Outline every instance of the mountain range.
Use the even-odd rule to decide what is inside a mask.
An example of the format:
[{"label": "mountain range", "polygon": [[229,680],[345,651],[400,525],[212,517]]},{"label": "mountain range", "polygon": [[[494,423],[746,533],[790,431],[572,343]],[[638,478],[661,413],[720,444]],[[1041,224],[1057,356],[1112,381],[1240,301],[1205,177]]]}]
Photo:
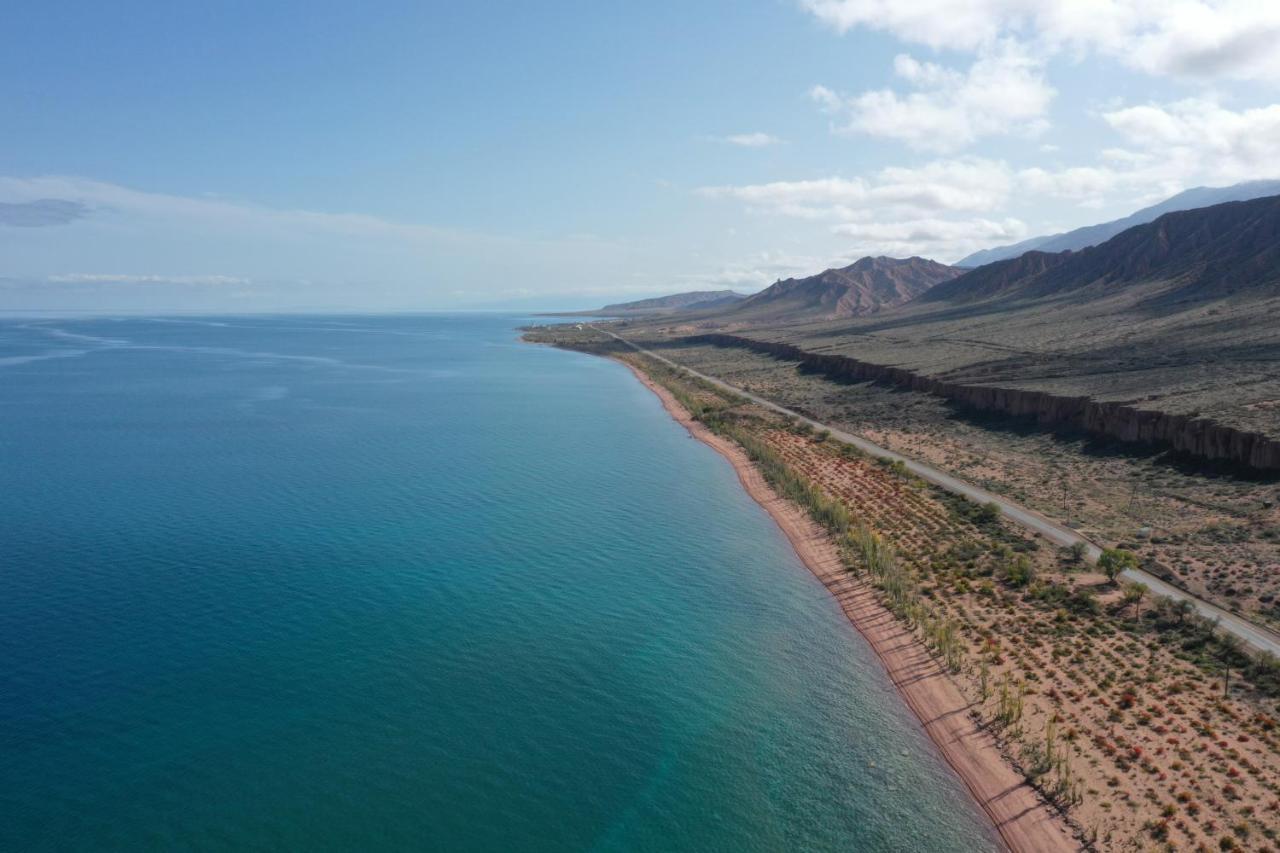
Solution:
[{"label": "mountain range", "polygon": [[1161,202],[1114,221],[1084,227],[1060,234],[1034,237],[1014,244],[979,251],[967,256],[956,263],[958,267],[972,268],[1016,257],[1032,250],[1049,253],[1081,249],[1100,244],[1132,227],[1150,222],[1167,213],[1205,207],[1232,201],[1244,201],[1267,196],[1280,194],[1280,180],[1260,180],[1241,183],[1226,187],[1201,187],[1189,189]]},{"label": "mountain range", "polygon": [[795,322],[847,318],[871,314],[909,302],[936,285],[960,274],[962,270],[920,257],[901,259],[882,257],[865,257],[846,267],[830,269],[810,277],[781,280],[767,288],[717,313],[718,317],[731,321],[769,320]]},{"label": "mountain range", "polygon": [[1050,253],[1036,250],[966,271],[920,259],[865,258],[851,266],[802,279],[788,279],[725,308],[672,314],[652,326],[659,335],[696,336],[713,343],[749,348],[803,364],[846,381],[876,380],[945,397],[962,406],[1033,417],[1047,425],[1066,425],[1130,441],[1155,441],[1206,458],[1230,460],[1259,468],[1280,469],[1280,195],[1167,213],[1089,248]]},{"label": "mountain range", "polygon": [[1129,230],[1152,222],[1169,213],[1201,209],[1227,203],[1280,195],[1280,180],[1257,180],[1226,187],[1195,187],[1123,218],[1059,234],[1032,238],[1016,244],[974,252],[951,267],[925,258],[865,257],[845,267],[829,269],[812,276],[779,280],[761,292],[747,296],[730,290],[688,292],[608,305],[586,314],[668,314],[688,312],[706,313],[718,321],[747,324],[827,321],[875,314],[925,297],[935,302],[953,298],[972,300],[997,295],[1018,281],[1025,291],[1031,278],[1040,277],[1042,287],[1061,286],[1064,279],[1078,274],[1082,261],[1050,277],[1046,271],[1068,261],[1064,253],[1096,247]]},{"label": "mountain range", "polygon": [[1201,299],[1217,298],[1250,289],[1269,288],[1280,279],[1280,195],[1164,214],[1153,222],[1133,227],[1104,242],[1077,252],[1050,253],[1038,250],[979,267],[929,291],[922,299],[929,302],[948,301],[968,302],[996,297],[1008,300],[1045,297],[1100,285],[1109,294],[1125,283],[1159,280],[1175,285],[1172,295]]}]

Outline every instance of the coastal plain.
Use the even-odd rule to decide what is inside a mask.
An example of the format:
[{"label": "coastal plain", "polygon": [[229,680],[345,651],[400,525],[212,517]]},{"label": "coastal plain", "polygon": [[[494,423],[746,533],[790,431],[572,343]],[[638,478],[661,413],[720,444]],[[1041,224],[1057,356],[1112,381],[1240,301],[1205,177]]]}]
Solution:
[{"label": "coastal plain", "polygon": [[[590,329],[535,329],[530,337],[625,360],[672,394],[697,423],[734,441],[762,472],[775,471],[774,489],[793,490],[792,505],[805,510],[837,549],[847,584],[874,590],[875,607],[847,611],[859,629],[875,631],[879,613],[890,614],[910,647],[926,653],[964,699],[962,711],[992,742],[1002,764],[1068,827],[1075,844],[1093,849],[1269,849],[1280,827],[1280,741],[1275,732],[1276,674],[1270,662],[1252,659],[1212,626],[1137,587],[1112,581],[1071,552],[1039,541],[982,508],[935,489],[883,462],[638,354]],[[885,413],[943,405],[937,399],[864,384],[847,385],[805,372],[798,365],[741,349],[649,339],[666,356],[817,416],[857,409],[864,434],[900,437],[908,423]],[[987,436],[989,455],[1008,432],[960,421],[972,433]],[[1004,842],[1016,850],[1053,849],[1013,834]],[[1161,461],[1120,457],[1123,464],[1167,471]],[[1257,485],[1245,483],[1235,495],[1243,503],[1257,499]],[[1078,447],[1058,452],[1060,464],[1087,454]],[[955,417],[921,420],[936,432]],[[1029,444],[1064,440],[1033,431]],[[971,741],[968,755],[979,762],[985,748]],[[948,738],[931,732],[945,753]],[[1045,486],[1046,499],[1061,494]]]}]

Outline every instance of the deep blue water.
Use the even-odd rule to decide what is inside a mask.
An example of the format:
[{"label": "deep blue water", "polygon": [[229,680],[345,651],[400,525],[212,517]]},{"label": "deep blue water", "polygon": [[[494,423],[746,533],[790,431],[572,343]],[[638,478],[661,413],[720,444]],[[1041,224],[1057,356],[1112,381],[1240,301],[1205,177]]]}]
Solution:
[{"label": "deep blue water", "polygon": [[0,849],[591,850],[971,850],[992,848],[991,835],[887,682],[874,657],[723,461],[668,418],[652,395],[611,361],[518,343],[512,316],[0,320]]}]

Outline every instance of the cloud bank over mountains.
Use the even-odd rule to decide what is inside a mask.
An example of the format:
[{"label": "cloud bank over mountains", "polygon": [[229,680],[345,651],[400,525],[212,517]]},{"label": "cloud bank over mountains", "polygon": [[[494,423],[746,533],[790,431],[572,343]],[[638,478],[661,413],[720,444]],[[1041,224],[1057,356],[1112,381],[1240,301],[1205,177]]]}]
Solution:
[{"label": "cloud bank over mountains", "polygon": [[[807,95],[841,138],[893,142],[929,159],[859,174],[798,175],[762,183],[700,188],[703,198],[740,201],[747,213],[823,221],[829,233],[847,238],[842,257],[859,253],[920,254],[951,262],[977,248],[1020,239],[1029,228],[1010,208],[1095,208],[1123,203],[1141,207],[1195,185],[1221,185],[1280,175],[1280,103],[1233,106],[1234,84],[1245,83],[1269,93],[1280,87],[1280,4],[1135,0],[1049,0],[923,0],[907,4],[883,0],[800,0],[800,6],[837,35],[863,31],[885,34],[910,49],[892,59],[892,86],[848,92],[828,81],[816,82]],[[1054,138],[1055,74],[1067,78],[1088,62],[1111,62],[1169,86],[1190,88],[1187,97],[1127,104],[1100,92],[1088,114],[1064,116],[1067,122],[1091,125],[1102,144],[1078,163],[1062,162]],[[985,144],[1003,139],[1036,146],[1037,163],[1021,163],[984,153]]]}]

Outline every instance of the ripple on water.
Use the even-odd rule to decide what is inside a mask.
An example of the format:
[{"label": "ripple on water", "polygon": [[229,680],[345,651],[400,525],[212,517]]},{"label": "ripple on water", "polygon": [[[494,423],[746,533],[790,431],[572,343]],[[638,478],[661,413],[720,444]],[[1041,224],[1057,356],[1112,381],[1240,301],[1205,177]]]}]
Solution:
[{"label": "ripple on water", "polygon": [[[0,776],[0,847],[10,849],[116,848],[562,850],[969,850],[994,848],[988,831],[891,689],[878,664],[722,459],[686,435],[620,366],[574,354],[514,345],[513,318],[277,318],[259,319],[57,321],[58,338],[106,356],[79,359],[74,373],[48,358],[8,370],[0,387],[4,536],[0,538],[0,738],[9,771]],[[49,347],[50,325],[0,323],[5,358]]]}]

